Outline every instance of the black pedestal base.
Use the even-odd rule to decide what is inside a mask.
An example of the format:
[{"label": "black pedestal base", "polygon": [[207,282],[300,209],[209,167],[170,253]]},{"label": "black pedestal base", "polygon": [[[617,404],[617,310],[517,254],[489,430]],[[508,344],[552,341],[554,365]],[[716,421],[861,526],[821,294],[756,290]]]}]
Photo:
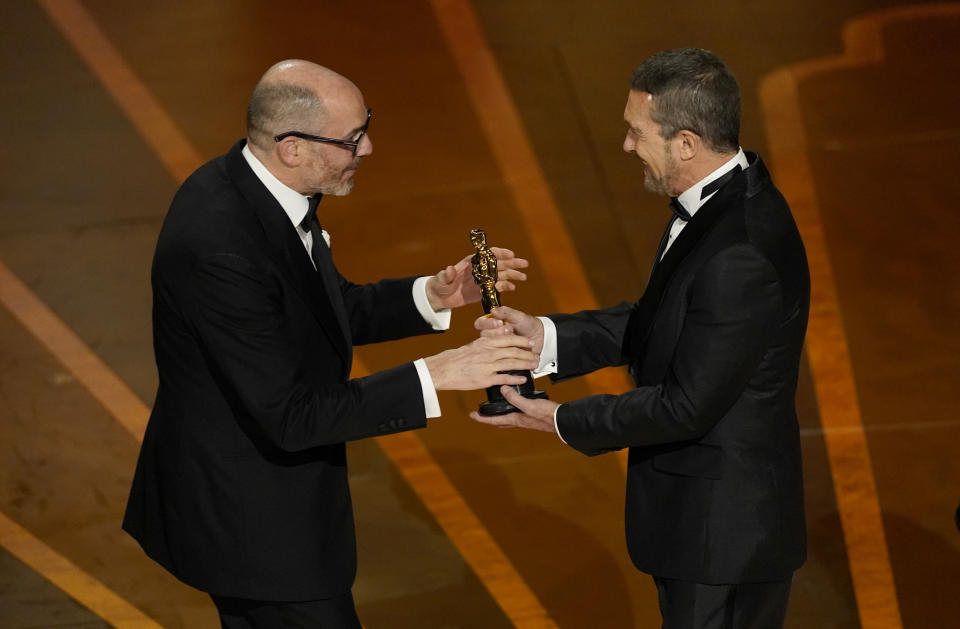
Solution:
[{"label": "black pedestal base", "polygon": [[[486,388],[488,400],[480,405],[478,412],[481,416],[491,416],[502,415],[520,411],[507,401],[500,392],[500,384]],[[510,371],[509,374],[525,376],[527,380],[521,385],[509,385],[524,397],[530,399],[548,399],[548,395],[543,391],[536,390],[534,384],[532,376],[530,371]]]}]

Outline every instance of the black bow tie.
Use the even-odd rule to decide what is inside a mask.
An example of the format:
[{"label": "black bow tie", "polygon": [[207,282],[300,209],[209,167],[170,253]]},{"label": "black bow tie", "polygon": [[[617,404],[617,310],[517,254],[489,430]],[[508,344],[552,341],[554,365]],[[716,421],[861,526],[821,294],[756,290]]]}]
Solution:
[{"label": "black bow tie", "polygon": [[308,211],[302,220],[299,225],[304,232],[310,233],[313,223],[317,223],[319,227],[319,222],[316,216],[316,210],[323,195],[319,193],[308,198]]},{"label": "black bow tie", "polygon": [[675,217],[684,221],[688,221],[692,218],[690,213],[683,206],[676,197],[672,197],[669,206]]}]

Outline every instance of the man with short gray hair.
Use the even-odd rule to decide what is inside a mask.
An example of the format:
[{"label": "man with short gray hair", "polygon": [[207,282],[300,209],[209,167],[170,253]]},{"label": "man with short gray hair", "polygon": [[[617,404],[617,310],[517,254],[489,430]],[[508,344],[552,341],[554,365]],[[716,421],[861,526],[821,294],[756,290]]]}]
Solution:
[{"label": "man with short gray hair", "polygon": [[562,380],[614,365],[628,365],[636,386],[622,395],[596,395],[564,403],[527,399],[502,386],[504,397],[522,412],[498,417],[471,416],[481,422],[555,432],[568,445],[590,456],[629,447],[625,525],[629,554],[637,567],[655,578],[664,629],[774,629],[783,625],[792,577],[806,553],[799,432],[794,402],[809,305],[809,274],[803,245],[788,206],[758,155],[739,148],[740,96],[735,78],[716,54],[687,47],[650,56],[633,75],[624,114],[627,129],[622,150],[640,159],[647,189],[671,198],[671,216],[642,298],[607,309],[537,318],[503,306],[474,324],[488,336],[517,333],[533,339],[542,361],[535,373]]}]

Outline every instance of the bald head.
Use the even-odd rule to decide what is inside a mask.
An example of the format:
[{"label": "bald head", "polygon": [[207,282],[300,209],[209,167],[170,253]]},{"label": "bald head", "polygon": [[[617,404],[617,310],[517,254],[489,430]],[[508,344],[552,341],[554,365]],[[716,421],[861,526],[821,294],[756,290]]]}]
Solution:
[{"label": "bald head", "polygon": [[274,65],[267,70],[255,87],[249,100],[247,114],[247,133],[250,143],[263,150],[267,150],[273,143],[273,136],[286,131],[297,130],[321,135],[331,116],[331,109],[337,109],[351,99],[362,98],[357,87],[348,79],[330,69],[308,61],[300,60],[285,60]]},{"label": "bald head", "polygon": [[373,144],[366,130],[371,116],[360,91],[350,80],[327,68],[305,60],[285,60],[269,68],[254,88],[248,106],[247,125],[248,147],[261,164],[283,184],[307,196],[315,194],[344,195],[352,191],[354,175],[364,157],[372,153]]}]

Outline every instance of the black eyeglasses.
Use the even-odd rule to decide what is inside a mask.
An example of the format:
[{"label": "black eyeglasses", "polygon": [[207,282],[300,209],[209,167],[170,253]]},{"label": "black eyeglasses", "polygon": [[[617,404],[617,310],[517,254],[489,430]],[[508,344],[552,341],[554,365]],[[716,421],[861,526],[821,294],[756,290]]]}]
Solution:
[{"label": "black eyeglasses", "polygon": [[354,155],[356,155],[369,126],[372,113],[372,109],[366,108],[366,120],[363,126],[360,128],[359,133],[355,140],[347,140],[331,138],[313,135],[296,131],[290,131],[279,134],[274,137],[275,142],[279,142],[288,137],[295,137],[311,141],[325,143],[333,144],[345,147],[351,148]]}]

